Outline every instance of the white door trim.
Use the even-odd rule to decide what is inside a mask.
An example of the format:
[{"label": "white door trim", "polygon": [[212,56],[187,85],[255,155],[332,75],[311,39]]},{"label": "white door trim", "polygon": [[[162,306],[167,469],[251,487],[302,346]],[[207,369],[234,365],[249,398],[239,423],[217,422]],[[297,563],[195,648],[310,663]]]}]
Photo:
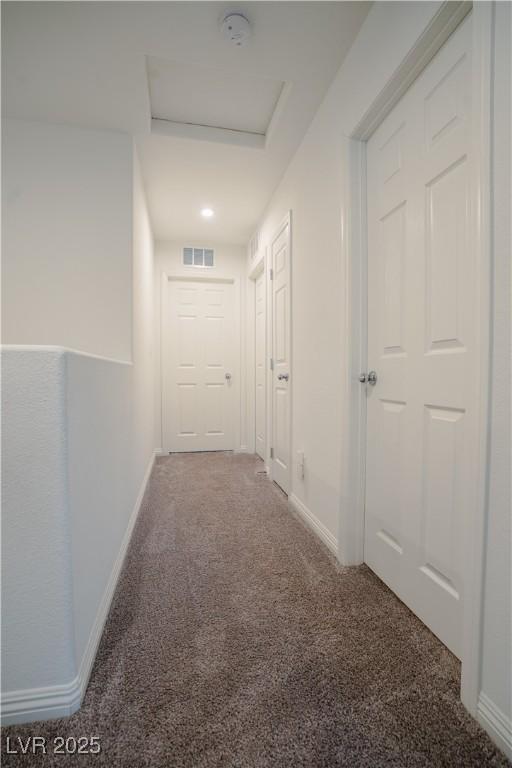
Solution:
[{"label": "white door trim", "polygon": [[[293,400],[293,293],[292,285],[293,273],[292,210],[288,210],[278,227],[276,227],[270,239],[266,254],[267,272],[268,321],[270,358],[275,359],[273,344],[274,335],[273,300],[273,290],[270,278],[270,271],[273,267],[272,250],[272,244],[284,228],[288,225],[289,269],[289,290],[290,300],[289,305],[290,343],[289,360],[290,358],[289,373],[290,378],[288,389],[289,422],[288,427],[290,457],[289,455],[288,481],[289,495],[293,493],[292,482],[293,448],[292,439],[292,428],[293,420],[292,416]],[[270,451],[272,447],[274,431],[273,415],[273,371],[269,367],[269,371],[267,393],[269,393],[268,402],[268,430],[267,434],[268,472],[270,479],[274,481],[273,470],[273,460],[270,456]]]},{"label": "white door trim", "polygon": [[255,316],[256,302],[256,282],[263,274],[264,278],[265,298],[264,316],[265,322],[264,344],[265,348],[264,354],[265,364],[265,401],[266,405],[265,420],[265,446],[264,457],[265,467],[268,473],[268,378],[267,374],[268,346],[267,332],[268,328],[268,314],[267,310],[268,302],[268,289],[265,271],[266,267],[266,255],[253,267],[248,276],[249,283],[248,296],[248,310],[250,321],[248,328],[250,337],[248,340],[247,349],[250,360],[248,367],[247,393],[248,407],[248,451],[254,454],[256,450],[256,433],[257,429],[256,420],[256,320]]},{"label": "white door trim", "polygon": [[[242,355],[240,279],[231,277],[200,275],[186,275],[161,272],[160,327],[160,402],[162,447],[163,447],[164,423],[164,350],[163,346],[165,341],[164,328],[164,319],[167,315],[167,309],[168,293],[166,289],[169,282],[191,282],[231,284],[234,286],[234,314],[238,320],[235,330],[235,341],[236,359],[233,369],[235,376],[232,384],[234,392],[234,438],[235,452],[244,452],[245,448],[241,444],[241,414],[242,404],[241,399],[242,385]],[[167,451],[163,450],[163,455],[167,455]]]},{"label": "white door trim", "polygon": [[342,203],[342,228],[343,292],[345,307],[342,350],[344,361],[342,430],[343,442],[341,476],[342,497],[339,523],[338,560],[347,565],[363,563],[366,430],[366,402],[357,376],[365,369],[367,357],[366,339],[367,328],[366,161],[366,141],[466,15],[472,9],[472,86],[473,114],[480,117],[473,121],[472,153],[475,159],[473,180],[474,230],[473,235],[478,265],[479,305],[475,309],[478,319],[480,385],[479,390],[479,436],[473,497],[475,501],[465,545],[465,602],[463,623],[464,645],[462,655],[461,700],[470,713],[476,716],[480,681],[482,600],[485,525],[487,506],[491,288],[490,177],[491,142],[490,125],[493,3],[444,3],[394,74],[358,122],[342,136],[344,166],[348,169]]}]

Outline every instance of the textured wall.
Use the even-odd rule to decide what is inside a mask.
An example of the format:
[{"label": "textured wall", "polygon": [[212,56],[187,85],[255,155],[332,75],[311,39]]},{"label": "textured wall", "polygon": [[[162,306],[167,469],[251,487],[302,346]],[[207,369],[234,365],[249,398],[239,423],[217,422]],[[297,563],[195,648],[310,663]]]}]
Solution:
[{"label": "textured wall", "polygon": [[71,561],[71,535],[67,491],[67,445],[65,411],[66,387],[66,359],[64,351],[47,349],[6,349],[2,354],[2,665],[2,688],[8,691],[68,683],[76,674],[73,642]]},{"label": "textured wall", "polygon": [[[129,283],[128,297],[131,308],[124,337],[133,341],[133,361],[124,362],[56,347],[4,347],[2,368],[3,458],[2,660],[3,664],[2,691],[11,703],[18,693],[28,700],[32,689],[72,683],[93,651],[126,540],[154,454],[154,324],[153,241],[137,160],[130,149],[127,161],[131,192],[127,242],[134,244],[125,261],[123,279]],[[80,338],[80,329],[61,318],[62,332]],[[15,295],[24,288],[11,272],[8,286]],[[97,323],[93,304],[82,319],[84,323]],[[73,295],[80,302],[81,282],[77,279]],[[27,323],[37,324],[37,306]]]},{"label": "textured wall", "polygon": [[[2,409],[3,413],[2,456],[3,496],[2,545],[2,694],[18,692],[30,699],[30,690],[72,683],[79,672],[89,643],[89,654],[101,627],[102,612],[126,533],[137,509],[141,491],[154,456],[152,419],[145,426],[146,436],[134,429],[133,414],[136,409],[135,366],[58,348],[5,347],[2,353]],[[152,379],[145,406],[152,415]],[[135,447],[139,438],[147,449],[143,456]]]},{"label": "textured wall", "polygon": [[69,506],[72,537],[72,557],[75,654],[79,665],[81,661],[135,502],[139,487],[135,487],[137,478],[141,482],[149,460],[149,456],[144,467],[131,467],[130,455],[133,437],[131,425],[133,366],[69,352],[67,356],[68,380],[67,394],[68,468]]}]

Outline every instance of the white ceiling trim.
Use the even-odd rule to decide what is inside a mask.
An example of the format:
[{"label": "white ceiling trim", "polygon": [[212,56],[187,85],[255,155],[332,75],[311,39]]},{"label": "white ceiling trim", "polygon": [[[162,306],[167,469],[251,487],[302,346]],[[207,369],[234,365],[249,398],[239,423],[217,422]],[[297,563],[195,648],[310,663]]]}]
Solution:
[{"label": "white ceiling trim", "polygon": [[266,142],[266,134],[237,130],[172,121],[158,118],[151,118],[151,132],[174,137],[221,143],[260,149],[264,149]]},{"label": "white ceiling trim", "polygon": [[267,128],[266,132],[258,132],[232,129],[219,126],[210,126],[151,117],[151,132],[174,137],[234,145],[258,149],[266,149],[284,111],[287,99],[292,89],[292,83],[284,82]]}]

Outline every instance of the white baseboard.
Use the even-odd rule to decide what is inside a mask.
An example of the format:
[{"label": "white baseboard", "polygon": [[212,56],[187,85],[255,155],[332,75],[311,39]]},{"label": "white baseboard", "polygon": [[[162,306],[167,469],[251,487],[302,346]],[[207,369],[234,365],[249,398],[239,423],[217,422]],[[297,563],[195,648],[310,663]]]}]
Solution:
[{"label": "white baseboard", "polygon": [[487,732],[495,743],[504,753],[510,759],[512,759],[512,720],[504,714],[488,696],[482,691],[479,696],[477,710],[477,720]]},{"label": "white baseboard", "polygon": [[249,453],[248,446],[244,445],[239,446],[241,447],[235,449],[234,452],[235,453],[240,453],[244,454]]},{"label": "white baseboard", "polygon": [[2,726],[25,723],[42,720],[46,720],[69,716],[80,707],[82,694],[78,675],[71,683],[34,689],[28,689],[4,693],[2,697],[1,708],[1,722]]},{"label": "white baseboard", "polygon": [[156,457],[154,453],[147,468],[136,500],[116,559],[113,566],[107,585],[94,622],[80,666],[78,677],[81,682],[81,696],[80,703],[85,693],[100,640],[124,561],[146,489],[153,469]]},{"label": "white baseboard", "polygon": [[289,501],[295,510],[306,523],[311,530],[320,538],[330,551],[337,555],[338,543],[336,538],[316,517],[295,494],[290,494]]},{"label": "white baseboard", "polygon": [[154,465],[156,454],[154,454],[148,466],[115,561],[89,637],[77,676],[70,683],[42,688],[15,691],[2,694],[1,709],[1,725],[19,724],[40,720],[46,720],[69,716],[79,709],[86,691],[98,647],[132,534],[140,509],[145,491]]}]

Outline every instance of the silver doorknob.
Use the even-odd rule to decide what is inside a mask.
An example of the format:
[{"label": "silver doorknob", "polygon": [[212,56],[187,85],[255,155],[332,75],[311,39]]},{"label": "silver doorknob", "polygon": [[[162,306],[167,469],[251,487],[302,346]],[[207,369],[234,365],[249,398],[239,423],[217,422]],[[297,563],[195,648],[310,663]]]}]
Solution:
[{"label": "silver doorknob", "polygon": [[362,373],[359,376],[359,381],[362,383],[367,383],[373,386],[375,386],[377,382],[377,375],[376,371],[372,370],[368,374]]},{"label": "silver doorknob", "polygon": [[278,374],[278,380],[283,380],[288,381],[289,379],[289,374],[285,373],[287,374]]},{"label": "silver doorknob", "polygon": [[230,380],[232,377],[231,373],[225,373],[225,378],[226,380]]}]

